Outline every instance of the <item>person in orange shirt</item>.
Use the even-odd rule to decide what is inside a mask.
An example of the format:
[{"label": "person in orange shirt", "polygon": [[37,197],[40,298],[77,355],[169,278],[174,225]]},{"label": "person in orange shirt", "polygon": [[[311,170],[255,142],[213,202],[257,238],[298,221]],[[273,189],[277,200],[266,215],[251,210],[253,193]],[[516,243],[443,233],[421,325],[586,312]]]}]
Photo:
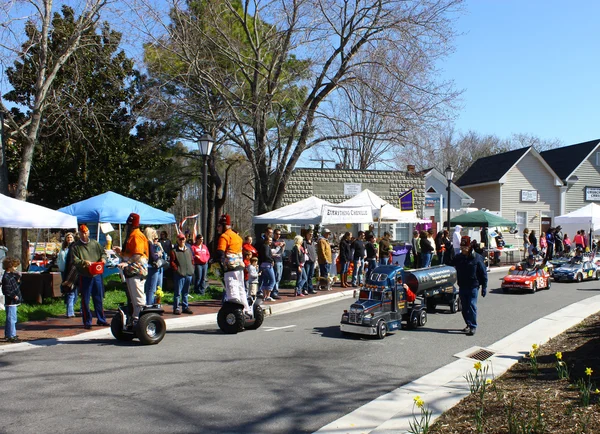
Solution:
[{"label": "person in orange shirt", "polygon": [[244,283],[244,270],[245,268],[242,253],[242,247],[243,241],[241,237],[231,229],[231,220],[229,215],[226,214],[221,216],[217,229],[221,234],[218,241],[216,257],[221,263],[224,270],[224,284],[225,288],[224,301],[228,301],[238,303],[243,305],[245,311],[249,311],[246,290]]},{"label": "person in orange shirt", "polygon": [[122,261],[118,266],[125,273],[127,289],[133,308],[132,318],[135,323],[139,318],[139,313],[146,304],[145,287],[145,279],[147,275],[147,271],[149,252],[149,245],[148,240],[139,228],[140,222],[140,215],[131,212],[126,222],[126,240],[123,249],[115,248],[115,250],[121,257]]}]

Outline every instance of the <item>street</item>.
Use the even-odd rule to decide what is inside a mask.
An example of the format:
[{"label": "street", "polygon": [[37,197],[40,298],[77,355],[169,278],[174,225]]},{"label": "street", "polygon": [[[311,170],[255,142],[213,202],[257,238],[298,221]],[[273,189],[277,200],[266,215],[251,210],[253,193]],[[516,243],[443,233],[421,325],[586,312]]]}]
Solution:
[{"label": "street", "polygon": [[273,433],[312,432],[383,394],[455,360],[452,355],[471,347],[490,345],[533,321],[574,302],[598,295],[599,282],[569,283],[552,283],[552,288],[533,294],[501,292],[499,280],[505,273],[491,273],[487,298],[479,298],[479,328],[476,336],[468,337],[458,331],[464,327],[460,313],[451,315],[445,306],[438,306],[438,313],[429,315],[427,326],[416,330],[403,330],[390,334],[383,340],[340,336],[339,322],[342,311],[350,306],[352,299],[267,318],[260,330],[225,336],[214,326],[171,331],[159,345],[143,347],[136,342],[123,344],[111,339],[75,341],[28,351],[0,355],[0,380],[2,390],[0,431],[4,433],[109,432],[148,433],[157,432],[182,433],[215,432]]}]

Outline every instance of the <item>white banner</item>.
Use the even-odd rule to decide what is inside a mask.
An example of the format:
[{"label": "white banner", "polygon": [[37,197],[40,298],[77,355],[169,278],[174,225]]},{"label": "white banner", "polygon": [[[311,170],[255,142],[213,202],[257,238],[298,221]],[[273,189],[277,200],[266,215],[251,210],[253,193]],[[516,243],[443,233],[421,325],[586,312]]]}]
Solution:
[{"label": "white banner", "polygon": [[371,206],[347,206],[323,205],[322,210],[322,224],[353,223],[372,223],[373,221]]}]

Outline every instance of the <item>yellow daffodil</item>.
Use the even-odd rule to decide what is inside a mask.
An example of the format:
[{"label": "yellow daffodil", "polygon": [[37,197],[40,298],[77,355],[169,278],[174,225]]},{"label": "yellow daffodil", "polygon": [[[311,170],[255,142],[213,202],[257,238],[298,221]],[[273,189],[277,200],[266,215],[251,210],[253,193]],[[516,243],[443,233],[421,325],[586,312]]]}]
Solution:
[{"label": "yellow daffodil", "polygon": [[481,370],[482,366],[481,362],[477,362],[474,364],[474,368],[478,371]]},{"label": "yellow daffodil", "polygon": [[594,392],[596,394],[600,394],[600,391],[597,387]]},{"label": "yellow daffodil", "polygon": [[490,379],[486,379],[486,384],[488,384],[488,385],[492,383],[492,380]]},{"label": "yellow daffodil", "polygon": [[592,369],[588,367],[588,368],[585,369],[585,373],[587,376],[591,376],[593,372],[593,370]]},{"label": "yellow daffodil", "polygon": [[425,404],[424,401],[419,397],[421,396],[416,396],[414,399],[414,401],[415,405],[419,408],[423,408],[424,404]]},{"label": "yellow daffodil", "polygon": [[555,355],[557,359],[558,360],[562,360],[562,352],[558,351],[560,352],[556,352]]},{"label": "yellow daffodil", "polygon": [[415,403],[420,400],[421,400],[421,397],[419,396],[415,396],[417,397],[413,397],[415,398],[413,399]]},{"label": "yellow daffodil", "polygon": [[155,292],[155,296],[158,297],[163,297],[164,295],[164,293],[160,287],[157,287],[157,290]]},{"label": "yellow daffodil", "polygon": [[537,344],[533,344],[532,347],[532,349],[535,350],[533,351],[538,350],[539,346]]}]

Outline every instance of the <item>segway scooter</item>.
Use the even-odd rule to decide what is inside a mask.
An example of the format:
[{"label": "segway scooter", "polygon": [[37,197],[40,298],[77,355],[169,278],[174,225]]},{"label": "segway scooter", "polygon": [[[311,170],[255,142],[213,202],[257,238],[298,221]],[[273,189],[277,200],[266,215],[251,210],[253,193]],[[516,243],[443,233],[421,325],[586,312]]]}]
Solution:
[{"label": "segway scooter", "polygon": [[141,310],[137,323],[133,323],[132,316],[133,308],[128,291],[126,289],[127,299],[127,304],[120,304],[117,314],[113,318],[111,322],[111,333],[118,341],[132,341],[135,337],[144,345],[151,345],[158,344],[164,337],[166,333],[166,324],[162,316],[164,312],[160,304],[147,305]]},{"label": "segway scooter", "polygon": [[[264,311],[261,306],[264,300],[257,297],[257,288],[253,287],[247,295],[247,302],[250,308],[250,312],[244,313],[244,305],[236,300],[235,295],[231,295],[227,301],[223,301],[222,306],[217,315],[217,322],[220,329],[227,334],[236,334],[244,330],[254,330],[259,328],[262,324],[264,320]],[[244,293],[246,297],[246,289],[241,289]]]}]

